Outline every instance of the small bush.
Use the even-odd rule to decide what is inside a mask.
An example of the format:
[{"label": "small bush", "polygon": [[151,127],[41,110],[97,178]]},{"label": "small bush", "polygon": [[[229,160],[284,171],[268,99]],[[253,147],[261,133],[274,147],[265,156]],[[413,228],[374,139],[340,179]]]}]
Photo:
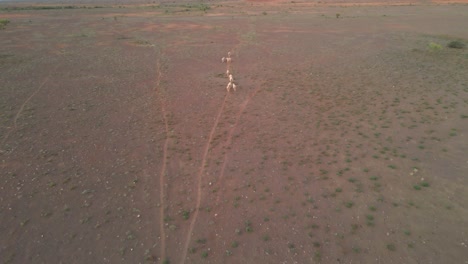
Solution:
[{"label": "small bush", "polygon": [[452,41],[448,43],[447,47],[452,48],[458,49],[462,49],[466,46],[465,45],[463,42],[456,40],[457,41]]},{"label": "small bush", "polygon": [[419,184],[423,187],[429,187],[430,185],[428,182],[424,181]]},{"label": "small bush", "polygon": [[429,43],[428,47],[430,51],[439,51],[443,48],[442,45],[432,42],[430,43]]},{"label": "small bush", "polygon": [[206,238],[200,238],[202,239],[197,239],[196,242],[200,244],[206,244],[207,240]]},{"label": "small bush", "polygon": [[11,22],[7,19],[0,19],[0,29],[4,29],[6,25],[10,23]]},{"label": "small bush", "polygon": [[206,12],[212,8],[208,5],[204,4],[200,4],[198,7],[199,10]]},{"label": "small bush", "polygon": [[184,220],[188,220],[190,216],[190,211],[186,211],[186,210],[182,212],[182,216]]}]

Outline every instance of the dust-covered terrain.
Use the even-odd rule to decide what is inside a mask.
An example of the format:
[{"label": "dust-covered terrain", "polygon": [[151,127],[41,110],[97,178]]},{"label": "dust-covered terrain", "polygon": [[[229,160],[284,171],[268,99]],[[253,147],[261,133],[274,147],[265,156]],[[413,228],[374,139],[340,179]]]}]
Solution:
[{"label": "dust-covered terrain", "polygon": [[[353,1],[323,1],[143,2],[138,4],[125,2],[0,2],[0,21],[4,20],[0,35],[0,263],[468,263],[468,49],[448,47],[468,45],[468,4],[464,1]],[[229,67],[238,89],[227,92],[226,64],[220,60],[232,52]]]}]

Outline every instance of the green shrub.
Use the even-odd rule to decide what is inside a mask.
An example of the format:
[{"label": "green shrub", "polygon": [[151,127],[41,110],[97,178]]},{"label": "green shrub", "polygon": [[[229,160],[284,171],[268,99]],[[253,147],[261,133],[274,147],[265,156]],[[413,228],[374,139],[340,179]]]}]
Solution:
[{"label": "green shrub", "polygon": [[453,41],[449,42],[447,46],[450,48],[461,49],[462,49],[466,46],[465,45],[463,42],[456,40],[457,41]]},{"label": "green shrub", "polygon": [[11,22],[7,19],[0,19],[0,29],[4,29],[6,25],[10,23]]},{"label": "green shrub", "polygon": [[387,249],[391,251],[395,251],[396,250],[396,246],[393,244],[387,244]]},{"label": "green shrub", "polygon": [[442,45],[432,42],[431,41],[428,45],[429,50],[432,51],[438,51],[442,49],[443,48]]},{"label": "green shrub", "polygon": [[419,184],[423,187],[429,187],[430,185],[428,182],[424,181]]},{"label": "green shrub", "polygon": [[198,9],[205,12],[211,9],[212,8],[208,5],[204,4],[200,4],[198,7]]}]

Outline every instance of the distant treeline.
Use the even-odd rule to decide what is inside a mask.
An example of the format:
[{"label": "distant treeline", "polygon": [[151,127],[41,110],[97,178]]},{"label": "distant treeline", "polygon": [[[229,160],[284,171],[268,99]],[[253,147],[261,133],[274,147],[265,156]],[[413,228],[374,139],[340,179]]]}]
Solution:
[{"label": "distant treeline", "polygon": [[87,9],[100,8],[104,8],[104,6],[72,6],[68,5],[70,6],[34,6],[14,7],[1,7],[0,10],[3,11],[8,11],[27,10],[48,10],[67,9]]}]

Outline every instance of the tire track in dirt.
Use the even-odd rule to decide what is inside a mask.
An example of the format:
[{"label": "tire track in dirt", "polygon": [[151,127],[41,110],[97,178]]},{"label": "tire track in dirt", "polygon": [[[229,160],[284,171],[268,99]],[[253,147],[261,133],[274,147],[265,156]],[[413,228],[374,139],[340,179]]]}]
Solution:
[{"label": "tire track in dirt", "polygon": [[[236,116],[236,120],[234,124],[231,128],[228,134],[228,137],[224,146],[226,148],[230,147],[232,143],[232,137],[234,132],[237,127],[241,117],[249,103],[253,98],[261,89],[261,85],[259,85],[254,91],[250,93],[241,105],[239,110]],[[220,174],[219,175],[217,183],[219,189],[222,189],[223,185],[224,172],[225,170],[228,158],[227,150],[224,155]],[[231,50],[233,54],[238,56],[240,52],[240,48],[244,45],[246,45],[245,41],[239,35],[237,37],[238,44],[234,46]],[[218,194],[215,203],[216,207],[219,203],[220,198],[221,200],[221,195]],[[254,30],[254,26],[250,24],[250,31]],[[227,66],[227,70],[231,70],[229,63]]]},{"label": "tire track in dirt", "polygon": [[9,137],[11,133],[17,129],[17,121],[24,109],[24,108],[28,103],[44,86],[49,80],[53,72],[55,72],[58,67],[58,66],[54,68],[54,70],[49,73],[47,77],[44,78],[44,79],[37,89],[25,100],[16,114],[13,120],[13,126],[7,133],[3,139],[0,145],[1,146],[3,146],[6,141]]},{"label": "tire track in dirt", "polygon": [[161,110],[165,128],[165,140],[163,148],[163,155],[161,169],[159,174],[160,196],[159,194],[160,213],[159,211],[160,219],[160,226],[159,224],[161,240],[160,252],[161,260],[164,261],[166,260],[166,246],[165,241],[166,237],[164,227],[164,210],[165,206],[164,195],[164,186],[165,178],[164,178],[166,170],[167,158],[168,147],[169,139],[169,128],[167,115],[164,96],[161,90],[160,83],[162,74],[160,62],[158,59],[156,71],[157,72],[156,87],[156,93],[160,96],[161,102]]},{"label": "tire track in dirt", "polygon": [[[208,155],[210,145],[213,138],[221,116],[225,107],[228,96],[231,93],[228,91],[225,96],[212,128],[204,151],[202,160],[200,168],[197,177],[198,186],[197,191],[197,200],[195,208],[195,212],[192,218],[184,245],[182,255],[181,264],[185,263],[186,258],[192,234],[198,215],[202,197],[201,188],[202,177],[205,167],[206,160]],[[227,146],[231,145],[232,139],[232,135],[242,115],[251,99],[255,96],[260,89],[261,86],[258,86],[246,99],[242,104],[241,108],[236,116],[236,121],[230,132],[228,137]],[[238,44],[234,46],[231,50],[234,54],[238,53],[241,46],[246,43],[239,37],[237,36]],[[227,162],[227,154],[226,154],[223,161],[222,174],[220,175],[224,175],[224,170]],[[230,71],[232,70],[231,63],[227,63],[227,70]]]},{"label": "tire track in dirt", "polygon": [[[228,137],[224,146],[225,148],[229,148],[231,146],[232,142],[232,138],[234,131],[235,131],[242,116],[249,103],[253,98],[259,91],[260,91],[261,87],[260,84],[251,94],[247,96],[247,97],[241,105],[239,110],[236,116],[236,120],[234,124],[231,128],[228,134]],[[226,151],[224,155],[222,164],[221,171],[218,178],[218,186],[220,190],[221,190],[224,185],[224,173],[228,158],[228,152]],[[220,200],[222,195],[217,195],[215,205],[218,206]],[[217,192],[222,194],[224,192]]]},{"label": "tire track in dirt", "polygon": [[182,254],[182,258],[180,263],[185,263],[186,256],[187,254],[190,241],[192,234],[198,215],[201,202],[202,192],[201,188],[202,176],[204,172],[206,160],[208,155],[209,149],[217,127],[221,116],[223,112],[229,93],[226,94],[219,110],[212,128],[209,135],[202,158],[202,160],[197,176],[198,187],[197,188],[197,198],[196,202],[195,211],[191,221],[187,235],[186,241],[185,241]]}]

